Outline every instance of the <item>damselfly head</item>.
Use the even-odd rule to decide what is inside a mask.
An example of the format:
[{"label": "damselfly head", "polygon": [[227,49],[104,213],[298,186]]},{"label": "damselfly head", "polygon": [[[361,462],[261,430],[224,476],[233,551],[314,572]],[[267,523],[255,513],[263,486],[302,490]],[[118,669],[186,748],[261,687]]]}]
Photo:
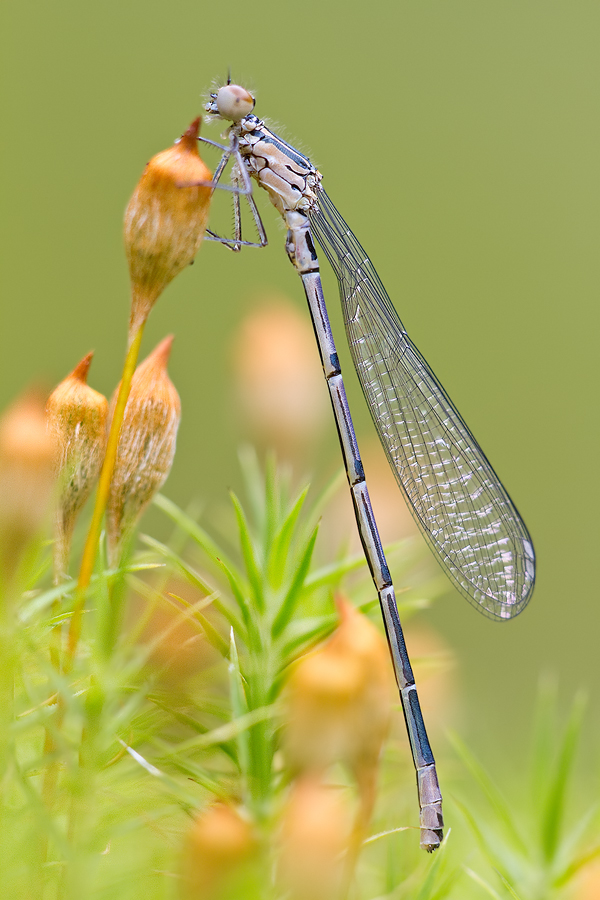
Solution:
[{"label": "damselfly head", "polygon": [[235,122],[239,121],[247,115],[252,112],[255,104],[255,99],[246,89],[241,86],[233,84],[228,84],[221,87],[215,95],[211,95],[211,111],[215,112],[223,118]]}]

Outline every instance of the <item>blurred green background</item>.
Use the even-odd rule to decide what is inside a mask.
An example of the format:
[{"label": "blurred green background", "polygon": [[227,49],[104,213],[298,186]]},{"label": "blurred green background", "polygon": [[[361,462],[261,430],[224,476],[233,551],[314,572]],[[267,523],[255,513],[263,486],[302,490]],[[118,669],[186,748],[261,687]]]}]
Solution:
[{"label": "blurred green background", "polygon": [[[532,708],[540,672],[556,673],[565,702],[580,685],[591,691],[593,720],[600,709],[598,685],[600,612],[597,589],[597,384],[600,89],[600,4],[591,2],[443,0],[432,2],[261,2],[72,2],[19,2],[5,7],[4,48],[3,284],[0,398],[4,405],[26,384],[36,379],[52,386],[91,348],[97,350],[89,383],[110,394],[119,376],[130,297],[120,235],[123,209],[148,158],[171,143],[203,108],[206,89],[228,73],[257,92],[257,114],[268,117],[320,167],[330,194],[371,255],[412,337],[437,372],[508,487],[533,535],[539,562],[539,582],[529,609],[512,624],[493,624],[449,591],[426,616],[455,651],[465,713],[461,728],[483,747],[495,743],[503,759],[515,760]],[[283,292],[304,313],[302,288],[283,250],[284,235],[274,210],[259,198],[271,243],[267,249],[233,255],[218,245],[205,243],[194,266],[169,287],[151,316],[144,344],[146,353],[169,331],[177,335],[169,371],[182,396],[183,414],[177,459],[166,492],[181,505],[194,496],[213,509],[225,501],[227,487],[240,483],[236,452],[241,433],[232,404],[231,345],[240,321],[263,296]],[[371,423],[345,354],[343,358],[360,439],[372,440]],[[332,423],[319,450],[319,479],[339,466]],[[344,344],[334,283],[328,274],[326,286],[340,345]],[[203,133],[216,139],[220,129],[214,125]]]}]

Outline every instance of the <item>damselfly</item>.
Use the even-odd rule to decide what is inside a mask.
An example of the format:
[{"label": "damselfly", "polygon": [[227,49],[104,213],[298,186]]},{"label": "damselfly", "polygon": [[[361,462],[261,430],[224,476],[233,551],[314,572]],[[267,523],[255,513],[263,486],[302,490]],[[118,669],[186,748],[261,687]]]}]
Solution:
[{"label": "damselfly", "polygon": [[[235,157],[234,180],[247,196],[248,175],[264,188],[288,226],[286,251],[303,281],[331,399],[362,545],[379,597],[415,765],[420,806],[421,846],[430,851],[439,847],[443,832],[442,801],[434,760],[426,732],[397,609],[393,586],[374,518],[324,298],[314,237],[324,251],[337,277],[349,345],[361,386],[388,460],[417,523],[436,558],[457,589],[485,615],[510,620],[525,608],[534,587],[535,558],[531,537],[512,501],[479,445],[424,358],[411,341],[370,260],[320,184],[322,176],[309,159],[280,138],[253,114],[254,98],[241,86],[227,84],[212,95],[206,110],[232,123],[229,129],[230,143],[214,176],[219,180],[231,155]],[[229,246],[239,250],[242,240],[239,198],[234,192],[235,234]],[[262,245],[266,240],[254,202],[249,198]]]}]

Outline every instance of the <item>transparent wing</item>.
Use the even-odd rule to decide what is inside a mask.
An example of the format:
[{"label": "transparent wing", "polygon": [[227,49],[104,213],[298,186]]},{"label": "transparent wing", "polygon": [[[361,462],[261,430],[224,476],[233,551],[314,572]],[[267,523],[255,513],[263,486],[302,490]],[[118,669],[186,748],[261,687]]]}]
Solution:
[{"label": "transparent wing", "polygon": [[535,576],[535,557],[531,538],[514,504],[467,426],[426,361],[409,338],[369,258],[323,189],[319,190],[317,206],[309,212],[311,226],[337,276],[350,348],[362,388],[386,455],[421,530],[440,563],[461,593],[483,613],[504,619],[514,617],[525,607],[532,593]]}]

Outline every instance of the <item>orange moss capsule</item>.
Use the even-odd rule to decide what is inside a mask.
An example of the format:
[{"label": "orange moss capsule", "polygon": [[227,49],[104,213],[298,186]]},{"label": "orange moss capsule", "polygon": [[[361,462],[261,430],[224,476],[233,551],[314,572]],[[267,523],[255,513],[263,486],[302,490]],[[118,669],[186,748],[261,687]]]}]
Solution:
[{"label": "orange moss capsule", "polygon": [[343,853],[348,848],[352,827],[351,814],[339,789],[324,784],[315,777],[305,776],[293,785],[283,816],[281,834],[281,848],[278,870],[278,879],[290,900],[328,900],[339,896],[343,875]]},{"label": "orange moss capsule", "polygon": [[328,403],[322,388],[322,371],[314,345],[314,337],[309,322],[288,301],[272,298],[247,315],[241,323],[235,343],[232,361],[235,373],[235,385],[241,411],[247,421],[254,439],[261,444],[275,450],[280,457],[304,459],[307,447],[316,440],[329,413]]},{"label": "orange moss capsule", "polygon": [[31,392],[16,400],[0,419],[0,576],[6,584],[15,574],[25,550],[38,535],[46,517],[55,485],[58,448],[56,437],[47,431],[44,399],[36,393]]},{"label": "orange moss capsule", "polygon": [[357,821],[357,832],[363,833],[371,816],[374,803],[380,754],[389,728],[391,713],[391,680],[387,645],[373,624],[346,601],[340,598],[337,603],[341,618],[340,624],[332,636],[321,648],[301,659],[294,668],[288,683],[288,720],[285,737],[286,754],[292,766],[302,772],[321,774],[337,761],[345,764],[355,777],[360,799],[360,809]]},{"label": "orange moss capsule", "polygon": [[223,803],[215,803],[197,817],[186,835],[183,858],[183,896],[188,900],[199,898],[203,900],[232,900],[246,896],[255,896],[250,887],[252,862],[257,850],[257,844],[251,824],[234,808]]},{"label": "orange moss capsule", "polygon": [[391,711],[391,682],[387,647],[383,638],[373,624],[346,601],[340,598],[337,605],[341,616],[340,624],[327,642],[314,652],[300,659],[293,670],[287,685],[289,719],[286,729],[286,750],[292,764],[301,770],[318,771],[336,762],[345,762],[355,773],[362,765],[376,763],[389,727]]},{"label": "orange moss capsule", "polygon": [[198,138],[201,119],[197,118],[173,146],[153,157],[147,165],[125,212],[124,237],[132,288],[132,303],[130,321],[130,340],[144,322],[158,297],[173,278],[193,261],[205,234],[212,189],[209,185],[212,175],[201,159],[198,150]]},{"label": "orange moss capsule", "polygon": [[93,354],[89,353],[55,389],[50,396],[46,406],[49,430],[56,436],[60,446],[59,470],[59,492],[55,524],[55,546],[54,557],[55,581],[66,576],[72,536],[76,518],[91,493],[100,471],[105,451],[107,434],[108,402],[104,396],[87,385],[87,377]]},{"label": "orange moss capsule", "polygon": [[[160,343],[135,371],[120,433],[118,451],[109,494],[106,517],[109,564],[116,567],[120,559],[123,543],[146,507],[168,476],[174,457],[181,412],[180,398],[167,373],[167,364],[173,339],[171,335]],[[118,390],[112,402],[113,408]]]}]

